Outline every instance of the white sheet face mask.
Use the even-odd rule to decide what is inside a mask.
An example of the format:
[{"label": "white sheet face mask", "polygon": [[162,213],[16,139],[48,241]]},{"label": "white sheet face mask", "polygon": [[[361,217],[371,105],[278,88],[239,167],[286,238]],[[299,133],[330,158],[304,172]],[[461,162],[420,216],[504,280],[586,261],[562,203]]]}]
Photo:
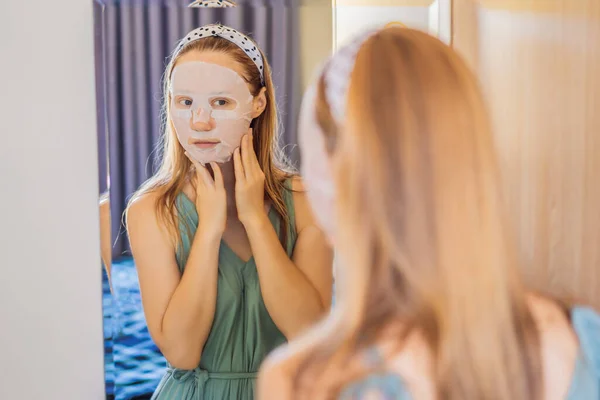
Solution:
[{"label": "white sheet face mask", "polygon": [[235,71],[216,64],[193,61],[180,64],[173,69],[171,79],[171,117],[180,143],[192,158],[204,165],[211,162],[224,163],[230,161],[234,150],[240,146],[243,135],[248,133],[252,117],[253,98],[245,81]]}]

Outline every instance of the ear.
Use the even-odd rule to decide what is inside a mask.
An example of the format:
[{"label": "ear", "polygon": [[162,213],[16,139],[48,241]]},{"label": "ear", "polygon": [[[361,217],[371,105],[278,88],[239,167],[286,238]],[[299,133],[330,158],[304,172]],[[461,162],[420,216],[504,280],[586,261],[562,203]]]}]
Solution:
[{"label": "ear", "polygon": [[266,108],[267,104],[266,91],[266,87],[262,87],[258,95],[254,97],[253,101],[253,105],[252,116],[253,119],[258,117],[263,113]]}]

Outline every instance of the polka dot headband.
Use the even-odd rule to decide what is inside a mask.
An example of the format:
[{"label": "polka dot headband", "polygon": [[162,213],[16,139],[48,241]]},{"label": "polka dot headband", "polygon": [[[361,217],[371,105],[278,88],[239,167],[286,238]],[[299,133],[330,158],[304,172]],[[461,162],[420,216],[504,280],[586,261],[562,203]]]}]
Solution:
[{"label": "polka dot headband", "polygon": [[261,84],[265,86],[264,71],[264,67],[262,55],[254,42],[246,36],[232,28],[219,24],[211,24],[197,28],[190,32],[181,40],[173,57],[174,58],[189,44],[198,40],[209,37],[219,37],[227,40],[236,45],[245,52],[257,67],[260,73],[261,80]]},{"label": "polka dot headband", "polygon": [[196,8],[196,7],[219,8],[223,8],[236,7],[236,4],[234,2],[226,0],[197,0],[188,5],[188,7]]},{"label": "polka dot headband", "polygon": [[360,35],[344,46],[332,56],[325,68],[324,76],[326,88],[325,93],[326,99],[333,117],[338,125],[342,124],[346,114],[347,96],[351,74],[354,68],[356,58],[359,51],[364,42],[373,35],[377,31],[370,31]]}]

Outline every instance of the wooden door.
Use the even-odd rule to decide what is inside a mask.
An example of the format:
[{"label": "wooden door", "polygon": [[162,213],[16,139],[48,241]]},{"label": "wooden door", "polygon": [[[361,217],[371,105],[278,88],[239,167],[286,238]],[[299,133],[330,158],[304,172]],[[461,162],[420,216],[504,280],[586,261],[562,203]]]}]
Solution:
[{"label": "wooden door", "polygon": [[600,0],[454,0],[453,7],[452,35],[453,45],[478,73],[492,113],[496,140],[505,186],[505,194],[516,226],[526,265],[526,274],[530,282],[557,295],[573,296],[600,307]]}]

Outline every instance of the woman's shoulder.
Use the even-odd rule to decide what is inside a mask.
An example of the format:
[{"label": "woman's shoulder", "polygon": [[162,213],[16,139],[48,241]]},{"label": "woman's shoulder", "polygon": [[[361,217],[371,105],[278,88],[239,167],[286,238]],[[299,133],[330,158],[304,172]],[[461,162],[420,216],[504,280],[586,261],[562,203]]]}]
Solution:
[{"label": "woman's shoulder", "polygon": [[319,343],[324,339],[334,323],[333,318],[326,318],[313,326],[293,340],[277,348],[268,355],[261,365],[257,385],[258,400],[275,398],[283,400],[289,399],[294,397],[294,383],[301,367],[302,363],[306,361],[314,347],[315,343]]},{"label": "woman's shoulder", "polygon": [[[299,360],[303,357],[301,347],[293,344],[284,346],[276,350],[265,360],[260,370],[257,391],[259,400],[272,398],[283,399],[292,399],[296,389],[294,381],[298,379]],[[368,398],[372,396],[379,396],[375,398],[387,399],[408,400],[410,397],[403,379],[400,374],[392,372],[376,372],[355,380],[347,382],[342,388],[337,398],[341,400]],[[346,373],[342,371],[327,371],[328,376],[333,374],[342,378]],[[349,362],[353,365],[364,360],[355,357]],[[316,395],[324,393],[312,393]]]},{"label": "woman's shoulder", "polygon": [[293,195],[304,192],[305,190],[303,181],[300,175],[296,173],[281,173],[284,175],[279,178],[280,185],[282,185],[285,191]]},{"label": "woman's shoulder", "polygon": [[148,191],[141,193],[136,194],[130,201],[127,207],[126,213],[127,221],[136,221],[138,218],[151,216],[156,214],[156,204],[160,197],[160,193],[157,189],[152,191]]},{"label": "woman's shoulder", "polygon": [[290,175],[285,181],[285,187],[290,193],[293,199],[295,209],[301,209],[301,211],[310,206],[308,199],[306,195],[306,190],[303,179],[298,175]]},{"label": "woman's shoulder", "polygon": [[[592,307],[586,306],[575,306],[567,308],[552,299],[536,295],[530,295],[528,299],[528,303],[534,319],[538,328],[541,333],[542,340],[558,342],[558,341],[569,342],[576,347],[580,345],[584,351],[587,345],[600,347],[600,313]],[[597,340],[589,340],[592,337]]]},{"label": "woman's shoulder", "polygon": [[[530,309],[540,335],[540,346],[544,375],[545,392],[555,394],[557,399],[564,399],[571,388],[581,382],[578,363],[583,362],[588,376],[592,376],[597,386],[600,382],[600,313],[589,307],[575,307],[567,309],[552,299],[541,296],[532,295],[527,298]],[[417,398],[429,398],[425,393],[431,393],[432,386],[427,373],[431,366],[429,359],[431,355],[426,344],[418,334],[408,338],[403,351],[393,359],[391,367],[392,373],[375,373],[349,385],[344,394],[353,399],[358,398],[367,393],[387,394],[389,398],[406,399],[410,398],[408,387],[421,394]],[[381,353],[382,349],[376,348],[368,350]],[[597,392],[600,388],[594,387]]]},{"label": "woman's shoulder", "polygon": [[159,193],[153,192],[148,192],[139,194],[132,198],[127,207],[125,214],[125,224],[131,245],[134,247],[142,243],[148,242],[152,238],[162,237],[164,232],[164,228],[159,220],[156,207],[157,201],[159,197]]},{"label": "woman's shoulder", "polygon": [[315,225],[315,221],[313,215],[312,208],[307,195],[305,185],[303,179],[298,175],[292,175],[286,178],[285,185],[286,189],[290,192],[291,198],[293,202],[293,210],[295,217],[296,228],[297,232],[301,232],[304,228]]},{"label": "woman's shoulder", "polygon": [[546,393],[553,393],[559,398],[565,398],[573,386],[577,382],[579,371],[578,366],[581,361],[585,361],[586,368],[591,368],[591,373],[600,379],[600,315],[590,308],[576,307],[568,309],[553,299],[537,295],[530,295],[528,299],[529,306],[540,335],[540,351],[544,374],[543,379]]},{"label": "woman's shoulder", "polygon": [[[134,218],[139,215],[141,216],[156,215],[157,206],[160,202],[164,202],[164,198],[167,188],[165,185],[158,185],[148,189],[143,189],[135,193],[129,202],[127,208],[127,215],[131,214]],[[193,198],[194,190],[190,184],[186,183],[177,195],[177,199],[186,197],[189,199]]]},{"label": "woman's shoulder", "polygon": [[[165,191],[163,187],[156,187],[151,189],[139,192],[138,192],[132,197],[127,206],[125,214],[126,221],[126,226],[128,227],[133,224],[138,225],[144,225],[145,228],[155,227],[160,227],[160,231],[164,229],[163,222],[159,215],[159,209],[158,205],[161,203],[165,204],[165,198],[164,200]],[[183,192],[177,195],[178,199]]]}]

